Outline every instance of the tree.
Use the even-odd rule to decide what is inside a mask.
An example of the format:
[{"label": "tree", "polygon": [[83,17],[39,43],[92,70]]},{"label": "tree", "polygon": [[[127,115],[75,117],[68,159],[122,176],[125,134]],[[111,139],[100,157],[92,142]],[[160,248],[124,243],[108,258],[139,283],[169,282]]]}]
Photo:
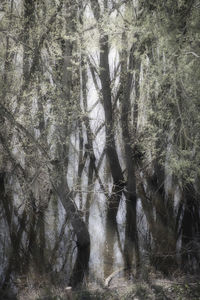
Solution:
[{"label": "tree", "polygon": [[[3,256],[0,262],[3,267],[2,285],[6,286],[12,276],[32,270],[44,276],[58,272],[75,288],[80,286],[88,276],[90,253],[94,256],[94,243],[99,245],[98,259],[104,261],[104,277],[108,276],[116,267],[115,255],[120,253],[120,264],[124,266],[130,278],[133,274],[142,275],[142,263],[145,259],[145,241],[142,235],[149,235],[147,262],[168,275],[182,265],[186,272],[199,272],[199,234],[200,230],[199,183],[199,36],[199,4],[197,0],[183,1],[97,1],[42,1],[22,0],[20,1],[4,1],[0,13],[1,100],[0,105],[0,203],[2,210],[0,222],[6,232],[0,240]],[[98,243],[94,242],[94,213],[97,217],[99,233],[105,232],[105,246],[99,236]],[[143,223],[139,224],[139,215],[143,215]],[[118,224],[118,219],[123,220],[123,224]]]}]

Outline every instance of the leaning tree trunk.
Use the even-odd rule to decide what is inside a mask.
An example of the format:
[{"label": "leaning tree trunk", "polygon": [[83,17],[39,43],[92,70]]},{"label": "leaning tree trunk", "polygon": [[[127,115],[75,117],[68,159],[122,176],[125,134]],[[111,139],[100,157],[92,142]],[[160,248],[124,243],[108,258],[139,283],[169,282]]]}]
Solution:
[{"label": "leaning tree trunk", "polygon": [[112,272],[113,258],[114,254],[113,252],[114,242],[114,238],[117,227],[116,217],[117,215],[119,204],[121,198],[124,185],[124,180],[116,148],[114,133],[115,129],[113,123],[113,110],[112,106],[111,93],[109,64],[108,57],[109,53],[108,36],[101,33],[100,46],[100,78],[102,87],[103,101],[105,115],[106,137],[106,152],[113,180],[113,187],[111,196],[108,200],[106,220],[106,245],[104,253],[105,255],[105,264],[104,275],[107,276]]},{"label": "leaning tree trunk", "polygon": [[54,192],[61,202],[66,212],[66,216],[69,220],[71,224],[76,237],[76,241],[77,251],[76,259],[70,280],[70,285],[75,288],[81,285],[86,274],[87,276],[90,253],[90,237],[88,229],[86,224],[83,220],[72,198],[73,193],[69,191],[67,183],[65,177],[61,175],[60,168],[54,167],[54,173],[53,179],[54,181],[56,177],[57,184],[52,181],[53,187]]},{"label": "leaning tree trunk", "polygon": [[[107,205],[106,224],[106,232],[104,254],[104,276],[106,277],[112,273],[113,262],[114,256],[114,240],[115,234],[117,230],[117,225],[116,218],[121,197],[124,186],[124,179],[117,152],[116,148],[115,139],[115,131],[113,121],[113,112],[111,90],[110,70],[109,65],[109,46],[108,35],[104,31],[102,27],[101,20],[101,12],[100,7],[98,1],[91,0],[91,5],[94,16],[98,24],[100,35],[100,41],[99,39],[100,47],[100,78],[102,90],[104,112],[105,114],[106,145],[106,154],[108,159],[113,182],[112,194],[108,201]],[[107,6],[107,1],[104,1],[104,8],[108,7]]]}]

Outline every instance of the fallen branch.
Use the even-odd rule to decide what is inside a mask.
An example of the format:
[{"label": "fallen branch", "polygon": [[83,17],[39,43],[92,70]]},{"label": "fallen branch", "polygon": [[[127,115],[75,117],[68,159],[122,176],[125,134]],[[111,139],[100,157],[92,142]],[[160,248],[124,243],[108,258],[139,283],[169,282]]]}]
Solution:
[{"label": "fallen branch", "polygon": [[105,287],[109,287],[110,284],[113,278],[117,276],[121,271],[125,271],[127,269],[125,268],[121,268],[117,270],[110,274],[105,280]]}]

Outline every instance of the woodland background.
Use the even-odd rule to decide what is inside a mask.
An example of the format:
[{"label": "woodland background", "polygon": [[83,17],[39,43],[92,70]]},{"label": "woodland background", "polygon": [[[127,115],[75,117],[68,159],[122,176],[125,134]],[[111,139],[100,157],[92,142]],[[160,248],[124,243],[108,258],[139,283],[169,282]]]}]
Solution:
[{"label": "woodland background", "polygon": [[152,268],[167,276],[178,273],[199,274],[200,266],[200,101],[200,2],[196,0],[129,0],[125,1],[105,0],[51,0],[5,0],[0,2],[0,208],[0,281],[2,289],[15,284],[17,279],[32,273],[62,282],[76,288],[89,282],[101,282],[114,271],[123,268],[125,278],[147,278]]}]

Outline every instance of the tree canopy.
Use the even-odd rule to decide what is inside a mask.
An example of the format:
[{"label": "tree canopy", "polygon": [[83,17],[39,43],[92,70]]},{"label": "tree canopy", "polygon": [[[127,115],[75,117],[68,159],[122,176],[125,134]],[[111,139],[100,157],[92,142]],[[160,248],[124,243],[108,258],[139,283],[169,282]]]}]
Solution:
[{"label": "tree canopy", "polygon": [[198,275],[200,266],[200,199],[199,195],[200,189],[200,106],[199,102],[200,88],[200,0],[157,1],[129,0],[122,1],[112,0],[55,0],[51,1],[17,0],[4,0],[0,5],[0,166],[0,225],[2,229],[0,237],[0,282],[3,290],[10,285],[13,278],[31,272],[48,276],[59,273],[59,278],[74,288],[91,281],[103,280],[120,266],[124,268],[125,277],[143,277],[148,265],[168,276],[177,271]]}]

